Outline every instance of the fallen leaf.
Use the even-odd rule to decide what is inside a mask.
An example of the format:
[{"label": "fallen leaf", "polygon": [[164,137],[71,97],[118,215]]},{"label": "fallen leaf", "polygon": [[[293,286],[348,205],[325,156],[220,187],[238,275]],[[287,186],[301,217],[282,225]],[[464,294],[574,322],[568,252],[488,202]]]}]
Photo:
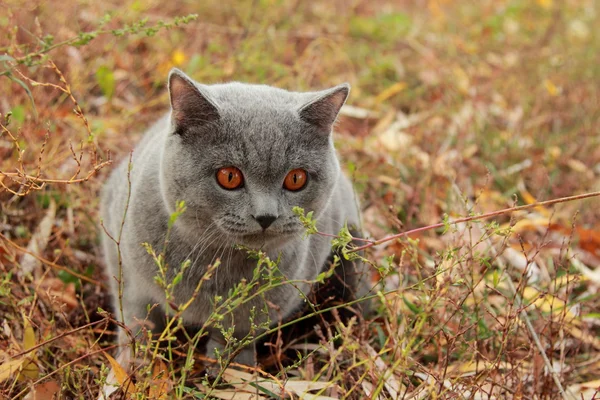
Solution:
[{"label": "fallen leaf", "polygon": [[586,164],[579,160],[573,159],[568,159],[567,164],[573,171],[581,173],[590,173],[593,178],[593,173],[592,171]]},{"label": "fallen leaf", "polygon": [[42,298],[46,299],[55,311],[64,312],[65,310],[70,311],[78,307],[79,303],[76,297],[76,290],[73,282],[66,283],[58,278],[44,278],[36,287],[38,293]]},{"label": "fallen leaf", "polygon": [[14,360],[3,362],[0,366],[0,382],[4,381],[17,372],[25,360],[24,358],[22,359]]},{"label": "fallen leaf", "polygon": [[105,355],[112,367],[112,372],[118,383],[121,388],[126,385],[127,385],[123,390],[126,395],[132,394],[136,392],[135,384],[131,381],[130,377],[120,364],[113,357],[106,353]]},{"label": "fallen leaf", "polygon": [[405,89],[407,86],[406,82],[397,82],[384,90],[376,96],[375,101],[376,105],[383,102],[397,94]]},{"label": "fallen leaf", "polygon": [[551,8],[553,4],[553,0],[536,0],[537,4],[546,9],[550,9]]},{"label": "fallen leaf", "polygon": [[378,371],[380,371],[384,380],[384,385],[393,398],[401,398],[401,393],[405,393],[407,389],[394,375],[394,371],[390,367],[369,344],[365,344],[366,353],[369,359],[374,361],[375,366]]},{"label": "fallen leaf", "polygon": [[[36,379],[39,375],[39,369],[37,363],[37,355],[35,351],[33,351],[24,358],[24,362],[22,370],[21,375],[31,379]],[[23,315],[24,323],[23,350],[27,350],[32,349],[36,344],[36,340],[35,333],[28,318]]]},{"label": "fallen leaf", "polygon": [[361,119],[378,118],[379,114],[375,111],[355,106],[350,106],[352,105],[345,104],[341,109],[339,114],[343,116],[351,117],[352,118]]},{"label": "fallen leaf", "polygon": [[[242,392],[237,390],[221,390],[215,389],[210,391],[210,396],[216,398],[226,400],[266,400],[268,398],[255,393]],[[200,385],[199,388],[203,388]]]},{"label": "fallen leaf", "polygon": [[[537,200],[530,192],[523,188],[521,188],[520,191],[522,197],[526,204],[533,204],[538,202]],[[544,207],[542,206],[538,206],[534,208],[534,209],[544,216],[546,217],[550,217],[551,213]]]},{"label": "fallen leaf", "polygon": [[559,95],[561,93],[561,89],[554,84],[553,82],[548,79],[543,80],[543,84],[545,88],[549,95],[554,97]]},{"label": "fallen leaf", "polygon": [[156,359],[153,368],[152,379],[152,383],[149,390],[149,398],[154,399],[166,399],[167,397],[169,387],[168,372],[166,365],[160,359]]},{"label": "fallen leaf", "polygon": [[53,400],[58,397],[58,393],[60,392],[60,387],[56,381],[52,380],[45,382],[34,386],[32,390],[23,400]]},{"label": "fallen leaf", "polygon": [[577,399],[592,399],[597,398],[597,396],[600,392],[600,379],[597,380],[581,383],[576,384],[569,386],[566,390],[567,393]]},{"label": "fallen leaf", "polygon": [[45,215],[32,236],[27,248],[27,253],[23,255],[20,263],[21,267],[19,273],[23,275],[36,272],[41,266],[41,262],[33,255],[41,256],[47,246],[55,220],[56,210],[56,204],[54,200],[51,200]]}]

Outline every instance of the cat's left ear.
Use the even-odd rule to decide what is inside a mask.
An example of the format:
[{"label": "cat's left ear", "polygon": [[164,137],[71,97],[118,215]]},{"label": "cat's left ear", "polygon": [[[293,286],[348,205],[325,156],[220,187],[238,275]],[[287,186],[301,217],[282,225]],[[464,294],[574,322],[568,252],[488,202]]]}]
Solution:
[{"label": "cat's left ear", "polygon": [[318,93],[316,97],[306,104],[301,107],[299,111],[300,116],[304,121],[323,129],[329,132],[336,119],[341,108],[344,104],[349,94],[350,88],[349,83],[345,83]]},{"label": "cat's left ear", "polygon": [[184,130],[191,127],[200,127],[208,123],[218,120],[220,117],[216,103],[210,97],[206,90],[196,83],[184,73],[175,68],[170,71],[168,81],[168,85],[172,110],[172,121],[178,130]]}]

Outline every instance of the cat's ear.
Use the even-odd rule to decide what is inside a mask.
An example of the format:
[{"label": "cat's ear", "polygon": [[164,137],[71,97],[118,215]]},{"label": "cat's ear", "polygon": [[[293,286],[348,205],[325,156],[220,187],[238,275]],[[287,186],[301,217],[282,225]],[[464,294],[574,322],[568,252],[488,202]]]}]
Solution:
[{"label": "cat's ear", "polygon": [[350,89],[350,85],[345,83],[318,93],[316,97],[312,99],[301,107],[299,111],[299,115],[304,121],[326,130],[329,131],[334,123],[341,108],[347,99]]},{"label": "cat's ear", "polygon": [[181,71],[174,68],[169,74],[168,85],[172,110],[172,120],[177,130],[186,129],[192,127],[199,127],[211,122],[218,120],[220,117],[218,109],[214,101],[185,74]]}]

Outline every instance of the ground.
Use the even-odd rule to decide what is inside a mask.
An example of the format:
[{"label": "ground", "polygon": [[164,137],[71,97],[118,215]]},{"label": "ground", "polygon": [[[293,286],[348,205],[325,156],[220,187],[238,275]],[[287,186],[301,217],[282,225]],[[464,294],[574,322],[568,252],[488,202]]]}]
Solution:
[{"label": "ground", "polygon": [[199,357],[185,345],[151,355],[120,395],[131,398],[247,398],[299,397],[312,398],[474,398],[592,399],[600,397],[600,200],[596,197],[538,206],[462,223],[456,220],[526,204],[599,191],[600,181],[600,3],[596,0],[480,1],[246,1],[165,2],[153,1],[89,2],[82,0],[58,2],[24,0],[0,3],[0,230],[0,395],[9,398],[98,398],[110,369],[117,384],[126,387],[127,375],[107,356],[113,354],[116,323],[102,309],[109,310],[108,289],[99,248],[98,192],[109,171],[130,152],[145,128],[169,109],[165,81],[171,67],[179,67],[201,83],[213,83],[233,80],[269,84],[293,90],[322,89],[345,81],[353,85],[350,97],[340,116],[335,138],[344,169],[351,176],[360,199],[366,237],[373,240],[437,224],[366,248],[376,291],[373,314],[336,321],[337,312],[304,326],[303,335],[273,335],[272,356],[263,356],[260,375],[228,369],[217,379],[205,379]]}]

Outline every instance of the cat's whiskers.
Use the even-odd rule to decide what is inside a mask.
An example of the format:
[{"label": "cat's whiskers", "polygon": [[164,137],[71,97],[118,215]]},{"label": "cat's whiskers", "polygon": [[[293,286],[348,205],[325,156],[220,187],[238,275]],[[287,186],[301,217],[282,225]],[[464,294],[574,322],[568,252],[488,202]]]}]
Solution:
[{"label": "cat's whiskers", "polygon": [[[203,241],[204,240],[204,236],[207,232],[215,223],[211,222],[204,230],[199,236],[199,239],[185,258],[184,261],[188,259]],[[201,227],[200,222],[196,216],[195,220],[199,228]]]},{"label": "cat's whiskers", "polygon": [[[218,260],[221,262],[219,268],[216,268],[214,275],[215,282],[215,286],[219,287],[218,280],[219,276],[219,272],[223,266],[224,265],[222,262],[223,258],[222,256],[228,245],[228,244],[229,243],[225,242],[223,244],[219,245],[219,246],[215,252],[210,264],[212,264]],[[217,253],[218,254],[222,246],[223,248],[219,257],[217,257]],[[218,237],[224,237],[227,235],[223,234]]]},{"label": "cat's whiskers", "polygon": [[[193,262],[191,263],[190,270],[192,275],[196,274],[196,266],[198,262],[202,257],[204,255],[204,251],[212,246],[212,244],[219,240],[223,234],[217,229],[213,229],[215,230],[210,231],[206,238],[202,239],[202,247],[198,250]],[[205,270],[201,267],[197,272],[203,274]]]},{"label": "cat's whiskers", "polygon": [[[320,272],[319,267],[320,269],[320,267],[316,261],[314,254],[311,248],[309,246],[308,250],[310,254],[313,259],[313,261],[315,268],[315,272],[317,276]],[[303,237],[304,232],[299,232],[295,234],[299,241],[301,242],[307,239]]]},{"label": "cat's whiskers", "polygon": [[[184,261],[191,260],[190,258],[194,252],[198,249],[198,247],[203,245],[212,237],[213,233],[213,231],[209,232],[209,233],[206,237],[204,236],[214,223],[210,223],[207,227],[200,235],[198,240],[194,246],[192,248],[188,254],[183,260]],[[196,261],[201,254],[201,250],[196,256],[195,261],[191,264],[192,268],[195,265]]]}]

